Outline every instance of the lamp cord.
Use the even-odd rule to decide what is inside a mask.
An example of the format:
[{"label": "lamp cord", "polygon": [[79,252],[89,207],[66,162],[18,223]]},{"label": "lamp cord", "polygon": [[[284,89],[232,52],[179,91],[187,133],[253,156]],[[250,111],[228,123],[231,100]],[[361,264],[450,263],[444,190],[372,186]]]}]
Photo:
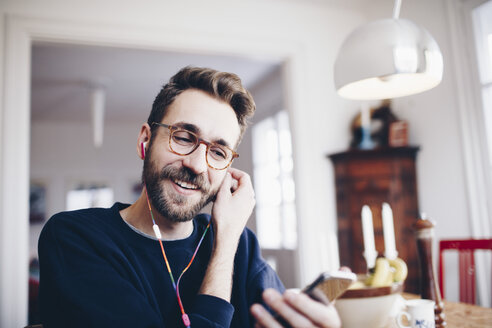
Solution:
[{"label": "lamp cord", "polygon": [[393,19],[398,19],[400,14],[401,4],[402,1],[400,0],[395,0],[395,2],[393,10]]}]

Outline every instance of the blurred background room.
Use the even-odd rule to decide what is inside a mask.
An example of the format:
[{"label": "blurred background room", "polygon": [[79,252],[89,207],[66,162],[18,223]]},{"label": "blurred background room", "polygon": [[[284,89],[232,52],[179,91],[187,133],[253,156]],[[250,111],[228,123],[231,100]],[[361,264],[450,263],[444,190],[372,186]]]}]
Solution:
[{"label": "blurred background room", "polygon": [[[425,28],[438,43],[445,66],[441,83],[430,91],[383,101],[346,100],[338,95],[334,83],[334,63],[343,41],[357,27],[371,21],[391,17],[394,0],[185,0],[179,1],[145,0],[141,1],[89,0],[0,0],[0,252],[0,327],[19,327],[28,323],[29,300],[37,281],[37,241],[43,225],[55,212],[94,206],[110,206],[116,201],[131,203],[139,196],[142,164],[136,153],[136,137],[161,86],[180,68],[188,65],[209,67],[238,74],[256,99],[257,111],[238,151],[241,156],[233,164],[252,175],[258,201],[248,227],[257,233],[265,258],[276,270],[287,287],[302,287],[322,271],[355,264],[342,255],[344,245],[362,244],[362,228],[344,225],[336,158],[350,151],[358,152],[357,129],[362,123],[361,108],[371,108],[369,119],[375,143],[368,152],[410,150],[415,174],[409,186],[389,179],[389,189],[377,197],[351,194],[346,197],[367,201],[374,213],[376,236],[381,237],[381,199],[393,206],[395,227],[404,230],[402,221],[411,222],[424,212],[436,222],[435,241],[447,239],[492,238],[492,0],[403,0],[400,16]],[[477,259],[478,305],[491,307],[490,256]],[[459,300],[457,257],[447,256],[446,300]],[[403,140],[388,137],[388,122],[404,122]],[[400,250],[408,264],[415,265],[416,255]],[[397,246],[415,241],[397,240]],[[410,209],[401,204],[411,198]],[[339,240],[344,228],[351,231]],[[380,241],[375,243],[382,254]]]}]

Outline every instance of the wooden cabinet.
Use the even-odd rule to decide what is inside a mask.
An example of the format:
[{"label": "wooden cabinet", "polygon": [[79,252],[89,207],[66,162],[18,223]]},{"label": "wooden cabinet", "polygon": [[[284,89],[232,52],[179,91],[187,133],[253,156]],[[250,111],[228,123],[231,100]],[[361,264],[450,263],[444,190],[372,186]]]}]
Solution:
[{"label": "wooden cabinet", "polygon": [[405,291],[419,293],[419,266],[415,235],[413,225],[419,217],[416,177],[416,167],[415,163],[418,147],[400,147],[398,148],[385,148],[373,150],[355,150],[334,154],[329,156],[334,165],[336,189],[339,249],[341,265],[347,265],[354,271],[360,273],[366,272],[367,268],[365,260],[362,255],[364,251],[361,218],[361,210],[363,205],[369,205],[373,214],[376,248],[380,255],[384,255],[384,242],[381,211],[382,203],[386,202],[391,205],[393,211],[396,245],[399,256],[407,263],[409,270]]}]

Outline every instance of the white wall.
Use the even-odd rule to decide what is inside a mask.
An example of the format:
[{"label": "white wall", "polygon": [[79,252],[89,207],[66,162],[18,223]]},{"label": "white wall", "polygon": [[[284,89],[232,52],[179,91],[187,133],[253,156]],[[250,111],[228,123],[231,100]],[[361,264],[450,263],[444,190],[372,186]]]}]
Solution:
[{"label": "white wall", "polygon": [[[440,47],[444,60],[444,69],[443,80],[439,86],[427,92],[410,97],[399,98],[393,101],[393,109],[398,118],[409,120],[409,143],[422,147],[417,156],[417,173],[420,210],[436,221],[435,239],[467,238],[471,237],[471,228],[464,173],[463,148],[455,80],[456,76],[452,64],[452,56],[448,24],[445,5],[443,1],[404,1],[400,17],[410,19],[428,30],[435,39]],[[452,262],[453,266],[447,266],[446,276],[453,276],[455,279],[447,279],[447,283],[452,282],[454,286],[447,284],[446,297],[451,300],[458,300],[457,277],[458,263],[447,257],[446,263]],[[381,2],[372,9],[371,15],[379,18],[385,7]],[[436,257],[436,242],[434,252]]]},{"label": "white wall", "polygon": [[[120,1],[4,0],[0,12],[0,22],[5,22],[5,17],[29,17],[51,22],[55,25],[77,24],[73,38],[86,40],[85,36],[100,33],[102,43],[109,34],[116,44],[141,37],[141,47],[169,48],[240,54],[238,53],[279,56],[286,59],[286,106],[290,112],[293,131],[297,188],[298,210],[302,215],[300,227],[300,264],[303,283],[311,279],[321,270],[337,266],[335,231],[336,213],[332,167],[325,155],[348,148],[349,141],[349,123],[359,104],[339,99],[334,92],[332,67],[337,50],[345,36],[355,27],[371,19],[389,17],[393,2],[388,0],[356,1],[364,7],[344,7],[344,1],[322,2],[268,0],[234,1],[217,0],[201,1]],[[445,0],[415,0],[404,2],[401,16],[422,24],[435,36],[443,51],[446,68],[443,82],[438,88],[421,95],[404,98],[395,102],[395,112],[402,118],[410,120],[410,141],[422,147],[418,162],[418,180],[421,208],[437,220],[439,225],[438,237],[468,237],[470,232],[467,220],[467,202],[465,190],[458,118],[453,96],[457,94],[452,69],[447,64],[451,55],[443,4]],[[20,286],[17,280],[27,277],[27,272],[23,271],[23,259],[18,263],[7,255],[5,249],[8,245],[2,244],[3,251],[0,256],[1,278],[0,326],[22,326],[27,289]],[[0,135],[2,166],[0,181],[4,183],[13,151],[7,145],[16,138],[6,132],[12,116],[6,115],[9,102],[4,101],[2,105]],[[0,24],[0,44],[5,41],[5,24]],[[16,80],[9,75],[1,74],[0,83]],[[8,191],[2,186],[0,200],[4,203]],[[9,48],[2,48],[0,59],[7,57]],[[1,227],[9,226],[6,217],[2,217]],[[44,33],[32,33],[33,37],[44,38]],[[27,192],[27,188],[21,188],[22,196]],[[6,85],[4,91],[15,86]],[[3,243],[13,240],[6,238]]]},{"label": "white wall", "polygon": [[[427,92],[410,97],[395,99],[393,103],[394,112],[399,117],[409,121],[409,142],[422,148],[417,156],[417,172],[420,209],[434,219],[437,223],[436,234],[438,239],[454,237],[471,237],[470,224],[468,220],[467,198],[464,177],[464,165],[462,151],[461,136],[455,78],[451,60],[453,56],[444,1],[403,1],[400,18],[410,19],[428,30],[435,39],[440,47],[444,60],[444,69],[443,80],[439,86]],[[390,16],[391,4],[378,3],[373,9],[373,17],[380,17],[385,10]]]},{"label": "white wall", "polygon": [[[31,151],[30,168],[31,178],[42,183],[46,186],[47,200],[46,214],[48,218],[58,212],[66,210],[66,192],[78,182],[102,182],[113,188],[115,201],[128,202],[133,201],[131,190],[133,183],[139,183],[142,163],[136,152],[137,140],[141,122],[135,122],[135,124],[118,124],[107,122],[105,128],[103,146],[98,149],[93,146],[92,137],[92,128],[90,124],[80,124],[57,122],[33,122],[31,130]],[[37,255],[37,241],[42,224],[33,224],[30,230],[30,256]]]},{"label": "white wall", "polygon": [[[440,47],[444,58],[444,71],[443,80],[439,86],[432,90],[415,96],[399,98],[393,101],[393,108],[398,117],[408,120],[410,124],[410,143],[421,147],[417,160],[417,172],[420,210],[435,220],[437,224],[435,231],[436,235],[435,253],[437,257],[437,241],[441,239],[484,238],[491,237],[490,224],[491,216],[486,214],[486,197],[481,189],[484,176],[480,169],[481,155],[479,150],[482,145],[477,144],[480,125],[476,118],[480,108],[474,106],[477,102],[472,98],[464,98],[475,92],[471,78],[476,75],[475,57],[471,40],[463,40],[468,38],[469,27],[464,25],[469,22],[465,19],[459,19],[467,14],[465,9],[484,1],[460,0],[458,1],[403,1],[400,17],[411,20],[427,29],[436,40]],[[456,256],[450,255],[445,258],[446,268],[446,299],[458,301],[458,265]],[[479,265],[478,271],[479,298],[482,305],[490,306],[490,264]],[[368,11],[368,16],[372,19],[380,19],[390,15],[391,4],[377,1]],[[479,222],[487,219],[489,223]],[[457,62],[460,66],[457,72]]]}]

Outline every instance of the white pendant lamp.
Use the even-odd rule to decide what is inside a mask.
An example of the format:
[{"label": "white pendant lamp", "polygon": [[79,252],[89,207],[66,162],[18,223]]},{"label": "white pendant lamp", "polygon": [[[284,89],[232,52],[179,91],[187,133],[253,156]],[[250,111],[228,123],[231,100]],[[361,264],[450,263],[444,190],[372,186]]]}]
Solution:
[{"label": "white pendant lamp", "polygon": [[406,19],[398,19],[402,0],[396,0],[393,13],[393,18],[374,21],[357,28],[346,39],[339,50],[334,69],[335,86],[339,95],[344,98],[359,100],[389,99],[419,93],[430,89],[438,85],[442,81],[443,67],[443,59],[439,47],[434,39],[425,29]]}]

